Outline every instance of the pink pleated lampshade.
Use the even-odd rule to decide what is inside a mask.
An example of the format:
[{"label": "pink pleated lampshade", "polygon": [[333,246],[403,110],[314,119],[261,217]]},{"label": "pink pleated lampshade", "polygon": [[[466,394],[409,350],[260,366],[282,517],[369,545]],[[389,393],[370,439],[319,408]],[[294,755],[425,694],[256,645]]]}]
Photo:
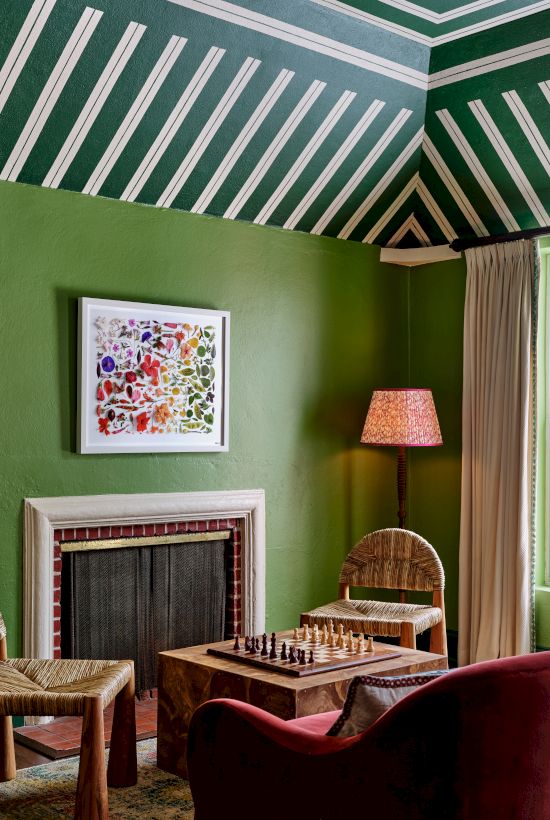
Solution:
[{"label": "pink pleated lampshade", "polygon": [[383,446],[437,446],[443,443],[431,389],[406,388],[402,389],[374,389],[361,438],[361,443]]}]

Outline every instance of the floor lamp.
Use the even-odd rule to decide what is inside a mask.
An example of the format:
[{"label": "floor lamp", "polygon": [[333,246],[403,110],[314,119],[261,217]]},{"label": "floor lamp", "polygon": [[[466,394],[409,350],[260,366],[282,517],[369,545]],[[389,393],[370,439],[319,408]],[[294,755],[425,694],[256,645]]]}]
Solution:
[{"label": "floor lamp", "polygon": [[398,450],[397,484],[399,508],[398,515],[400,528],[405,528],[406,510],[405,506],[406,494],[407,464],[405,447],[414,446],[437,446],[443,443],[431,390],[418,388],[374,389],[361,438],[361,443],[379,446],[396,446]]}]

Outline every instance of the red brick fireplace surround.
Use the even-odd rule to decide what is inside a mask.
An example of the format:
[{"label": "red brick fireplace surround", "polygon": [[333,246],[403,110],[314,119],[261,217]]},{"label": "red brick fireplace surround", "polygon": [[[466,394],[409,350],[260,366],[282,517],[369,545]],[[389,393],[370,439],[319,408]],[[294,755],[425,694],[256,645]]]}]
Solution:
[{"label": "red brick fireplace surround", "polygon": [[55,529],[53,535],[53,658],[61,658],[61,582],[62,544],[66,542],[118,539],[155,536],[224,531],[230,531],[231,535],[226,549],[227,571],[225,624],[225,634],[228,638],[241,633],[242,627],[241,592],[241,533],[238,520],[234,518],[187,521],[173,521],[120,525]]}]

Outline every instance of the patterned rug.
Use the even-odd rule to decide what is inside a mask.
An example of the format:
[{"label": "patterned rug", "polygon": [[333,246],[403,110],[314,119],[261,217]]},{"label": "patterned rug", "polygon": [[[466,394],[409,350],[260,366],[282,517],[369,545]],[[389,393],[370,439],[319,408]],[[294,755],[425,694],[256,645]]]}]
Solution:
[{"label": "patterned rug", "polygon": [[[28,820],[45,820],[51,818],[71,820],[73,815],[79,757],[73,757],[17,771],[16,780],[0,784],[0,819],[7,820],[14,818],[24,818]],[[190,790],[187,782],[156,768],[156,738],[137,743],[138,771],[138,782],[135,787],[124,789],[109,789],[109,819],[128,820],[141,817],[150,820],[192,820],[194,813]]]}]

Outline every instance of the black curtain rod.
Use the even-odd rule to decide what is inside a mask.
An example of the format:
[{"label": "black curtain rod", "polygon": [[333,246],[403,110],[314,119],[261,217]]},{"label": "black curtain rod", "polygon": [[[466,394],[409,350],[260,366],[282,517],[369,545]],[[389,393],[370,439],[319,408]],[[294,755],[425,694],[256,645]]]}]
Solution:
[{"label": "black curtain rod", "polygon": [[450,248],[454,251],[459,252],[469,248],[524,239],[528,239],[546,235],[550,235],[550,226],[548,226],[501,235],[475,238],[469,239],[456,239],[450,244]]}]

